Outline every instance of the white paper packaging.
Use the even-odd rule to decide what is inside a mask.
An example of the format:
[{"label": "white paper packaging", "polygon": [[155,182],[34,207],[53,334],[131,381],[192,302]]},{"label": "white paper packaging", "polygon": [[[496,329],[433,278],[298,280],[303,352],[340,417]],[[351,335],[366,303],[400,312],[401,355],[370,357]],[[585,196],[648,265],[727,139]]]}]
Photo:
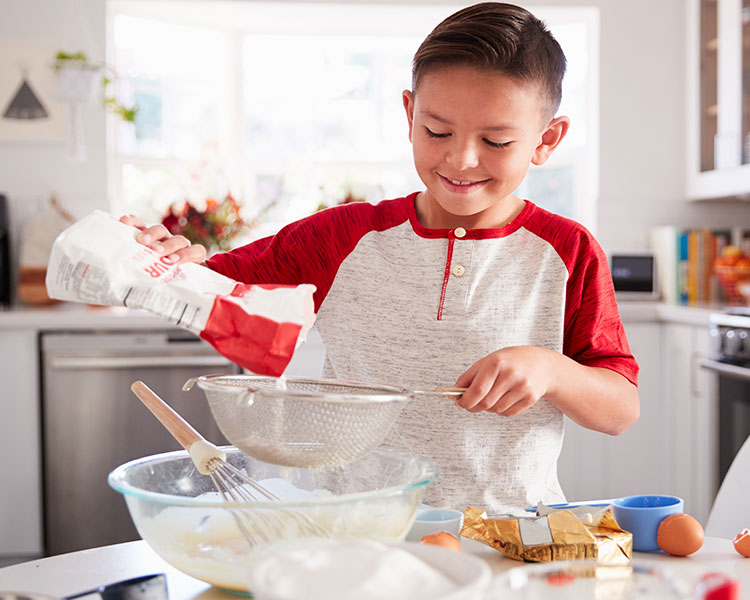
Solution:
[{"label": "white paper packaging", "polygon": [[54,242],[47,271],[46,284],[49,296],[57,299],[94,304],[145,309],[200,336],[230,360],[256,373],[275,376],[282,374],[299,343],[303,341],[314,321],[313,285],[286,286],[242,284],[200,265],[189,263],[178,265],[136,241],[137,229],[124,224],[105,212],[96,211],[63,231]]}]

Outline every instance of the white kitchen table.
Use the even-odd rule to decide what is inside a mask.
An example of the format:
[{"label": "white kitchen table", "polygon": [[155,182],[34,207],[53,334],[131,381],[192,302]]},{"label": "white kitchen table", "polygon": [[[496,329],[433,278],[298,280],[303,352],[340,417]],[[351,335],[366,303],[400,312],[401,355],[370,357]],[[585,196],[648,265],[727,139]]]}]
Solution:
[{"label": "white kitchen table", "polygon": [[[237,600],[239,596],[218,589],[184,574],[172,567],[162,559],[143,541],[135,541],[55,556],[19,564],[0,569],[0,591],[31,592],[59,597],[74,594],[103,585],[139,576],[160,573],[166,573],[170,600]],[[634,564],[654,564],[662,566],[692,582],[697,581],[706,572],[720,572],[740,581],[741,598],[750,600],[750,558],[743,558],[734,549],[730,539],[707,538],[699,551],[688,557],[673,557],[662,554],[634,553]],[[462,538],[462,550],[474,553],[487,560],[495,574],[525,564],[504,557],[500,552],[473,540]]]}]

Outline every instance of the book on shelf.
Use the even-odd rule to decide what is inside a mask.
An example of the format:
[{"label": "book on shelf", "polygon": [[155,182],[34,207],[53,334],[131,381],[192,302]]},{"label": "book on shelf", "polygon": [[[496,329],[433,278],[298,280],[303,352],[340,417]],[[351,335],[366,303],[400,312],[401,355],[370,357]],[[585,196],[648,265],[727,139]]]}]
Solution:
[{"label": "book on shelf", "polygon": [[750,234],[746,238],[744,232],[735,228],[684,228],[670,225],[654,227],[650,233],[650,245],[656,261],[658,282],[662,300],[674,304],[704,304],[721,302],[726,300],[713,268],[715,258],[721,255],[723,248],[739,240],[750,240]]}]

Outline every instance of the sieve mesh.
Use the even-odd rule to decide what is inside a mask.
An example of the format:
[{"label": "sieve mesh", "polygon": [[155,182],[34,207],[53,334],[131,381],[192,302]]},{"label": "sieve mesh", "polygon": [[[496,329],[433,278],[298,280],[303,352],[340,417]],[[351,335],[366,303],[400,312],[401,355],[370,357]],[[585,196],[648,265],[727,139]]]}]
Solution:
[{"label": "sieve mesh", "polygon": [[328,380],[304,379],[287,379],[237,375],[233,376],[211,376],[198,378],[197,383],[205,393],[213,416],[222,432],[230,442],[243,452],[259,460],[275,464],[298,467],[331,467],[346,464],[364,456],[381,444],[402,409],[411,398],[409,392],[393,387]]}]

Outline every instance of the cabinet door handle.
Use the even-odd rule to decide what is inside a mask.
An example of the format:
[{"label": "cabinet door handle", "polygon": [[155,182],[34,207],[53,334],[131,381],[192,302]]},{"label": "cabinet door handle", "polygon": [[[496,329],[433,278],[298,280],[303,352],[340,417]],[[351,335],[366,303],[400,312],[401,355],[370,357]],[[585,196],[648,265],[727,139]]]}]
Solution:
[{"label": "cabinet door handle", "polygon": [[702,354],[696,352],[691,353],[690,370],[690,392],[693,397],[698,397],[702,394],[698,387],[698,366],[701,366],[705,358]]},{"label": "cabinet door handle", "polygon": [[109,369],[151,368],[174,367],[205,367],[228,366],[233,364],[223,356],[174,356],[138,357],[123,356],[99,357],[55,357],[47,359],[49,368],[59,370]]},{"label": "cabinet door handle", "polygon": [[736,378],[746,380],[750,380],[750,368],[737,366],[712,360],[704,359],[699,362],[700,366],[705,369],[716,372],[721,375],[727,375]]}]

